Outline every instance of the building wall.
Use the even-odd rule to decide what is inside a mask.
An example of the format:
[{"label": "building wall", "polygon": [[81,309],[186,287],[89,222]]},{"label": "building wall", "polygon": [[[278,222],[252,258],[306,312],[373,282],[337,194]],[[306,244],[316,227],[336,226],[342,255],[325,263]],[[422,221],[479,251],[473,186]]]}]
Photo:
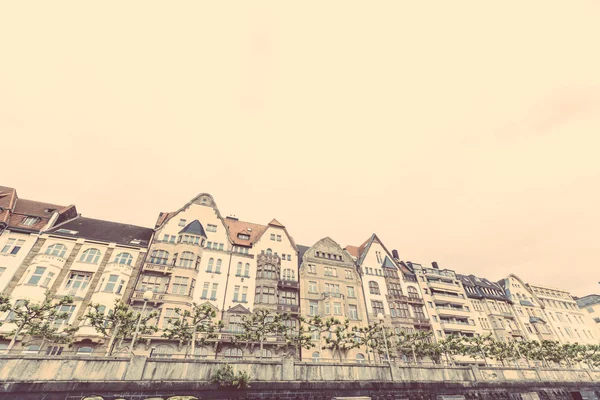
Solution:
[{"label": "building wall", "polygon": [[[38,239],[39,235],[35,234],[17,232],[8,230],[0,231],[0,291],[5,291],[8,284],[27,255],[31,250]],[[14,245],[9,247],[9,240],[14,239],[16,244],[23,241],[19,249],[16,254],[12,254],[14,250]]]},{"label": "building wall", "polygon": [[562,343],[570,343],[597,344],[599,341],[599,336],[594,332],[595,328],[588,316],[584,311],[579,308],[576,302],[568,291],[542,286],[529,284],[529,288],[534,292],[544,308],[550,324],[553,326],[554,330]]},{"label": "building wall", "polygon": [[[324,238],[313,245],[304,255],[300,269],[300,304],[303,317],[308,318],[319,314],[323,319],[333,317],[343,322],[346,318],[350,321],[350,330],[368,325],[368,321],[361,283],[361,278],[351,257],[336,242],[329,238]],[[320,359],[338,359],[338,353],[334,353],[328,349],[322,350],[321,346],[325,344],[324,339],[317,337],[313,341],[315,348],[311,350],[305,350],[305,358],[312,357],[313,353],[317,352]],[[345,358],[354,359],[361,357],[368,358],[364,349],[353,349],[345,354]]]}]

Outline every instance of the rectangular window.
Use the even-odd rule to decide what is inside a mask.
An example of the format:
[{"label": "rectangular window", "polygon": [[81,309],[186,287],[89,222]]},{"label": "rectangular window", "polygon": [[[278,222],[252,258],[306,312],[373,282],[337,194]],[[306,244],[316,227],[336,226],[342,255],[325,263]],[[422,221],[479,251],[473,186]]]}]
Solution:
[{"label": "rectangular window", "polygon": [[349,313],[348,317],[352,320],[358,320],[358,313],[357,306],[355,305],[349,305],[349,310],[348,308]]},{"label": "rectangular window", "polygon": [[275,234],[270,234],[270,240],[275,241]]},{"label": "rectangular window", "polygon": [[320,338],[320,333],[318,329],[317,328],[313,328],[311,331],[311,340],[318,341]]},{"label": "rectangular window", "polygon": [[236,302],[238,301],[239,294],[240,288],[240,286],[235,286],[234,289],[233,301]]},{"label": "rectangular window", "polygon": [[377,301],[373,300],[371,302],[373,313],[374,314],[376,315],[380,313],[382,314],[386,314],[384,312],[384,307],[382,302],[381,301]]},{"label": "rectangular window", "polygon": [[64,288],[69,290],[69,295],[76,295],[79,290],[84,291],[87,287],[91,277],[91,274],[78,272],[73,272],[75,273],[71,273]]},{"label": "rectangular window", "polygon": [[202,299],[206,300],[208,296],[209,284],[210,283],[204,283],[202,292],[201,296],[201,300]]},{"label": "rectangular window", "polygon": [[104,292],[113,292],[116,284],[118,280],[119,276],[117,275],[110,275],[107,283],[104,289]]},{"label": "rectangular window", "polygon": [[212,248],[212,242],[210,241],[208,241],[206,247],[207,248],[209,249]]},{"label": "rectangular window", "polygon": [[57,310],[59,314],[66,313],[66,317],[63,319],[57,319],[53,321],[53,324],[56,325],[68,324],[71,317],[76,307],[75,305],[65,305],[57,307]]},{"label": "rectangular window", "polygon": [[160,276],[152,275],[142,275],[142,281],[140,286],[138,290],[143,291],[151,290],[156,293],[166,293],[166,287],[168,282],[168,278]]},{"label": "rectangular window", "polygon": [[185,295],[187,294],[187,290],[189,283],[189,278],[187,277],[182,277],[178,276],[174,278],[174,281],[172,287],[172,294]]},{"label": "rectangular window", "polygon": [[0,277],[3,275],[6,270],[6,267],[0,267]]},{"label": "rectangular window", "polygon": [[42,277],[46,269],[45,267],[36,267],[34,272],[30,278],[27,284],[30,285],[38,285],[38,284]]},{"label": "rectangular window", "polygon": [[347,289],[347,296],[350,298],[354,298],[355,296],[355,294],[354,287],[348,286]]},{"label": "rectangular window", "polygon": [[186,220],[184,219],[180,219],[179,224],[180,227],[185,227],[186,225]]},{"label": "rectangular window", "polygon": [[335,268],[329,267],[325,267],[325,276],[333,276],[337,277],[337,269]]},{"label": "rectangular window", "polygon": [[174,308],[167,308],[163,319],[163,329],[166,328],[170,328],[172,323],[173,322],[177,320],[177,315]]},{"label": "rectangular window", "polygon": [[277,235],[277,241],[280,242],[281,242],[282,238],[282,236],[281,235]]},{"label": "rectangular window", "polygon": [[244,303],[248,302],[247,301],[247,296],[248,288],[249,287],[246,286],[242,287],[242,297],[241,301]]},{"label": "rectangular window", "polygon": [[334,315],[341,315],[341,303],[335,302],[334,305]]},{"label": "rectangular window", "polygon": [[345,279],[352,279],[352,271],[350,270],[345,270]]},{"label": "rectangular window", "polygon": [[311,264],[309,264],[308,267],[308,273],[316,274],[316,266]]},{"label": "rectangular window", "polygon": [[217,283],[213,283],[212,285],[211,296],[210,300],[216,300],[218,284]]},{"label": "rectangular window", "polygon": [[217,232],[217,225],[208,224],[207,227],[207,231],[210,232]]},{"label": "rectangular window", "polygon": [[317,282],[311,281],[309,281],[309,292],[312,293],[317,293]]},{"label": "rectangular window", "polygon": [[309,314],[310,316],[314,316],[318,315],[318,302],[316,301],[310,301],[309,304]]},{"label": "rectangular window", "polygon": [[18,239],[20,240],[14,239],[8,239],[6,243],[0,252],[5,254],[9,254],[14,255],[18,253],[25,241],[25,240]]},{"label": "rectangular window", "polygon": [[324,310],[325,315],[329,315],[330,313],[330,304],[329,302],[325,302],[324,307],[325,312]]},{"label": "rectangular window", "polygon": [[221,243],[219,245],[219,250],[224,250],[224,245],[225,244]]}]

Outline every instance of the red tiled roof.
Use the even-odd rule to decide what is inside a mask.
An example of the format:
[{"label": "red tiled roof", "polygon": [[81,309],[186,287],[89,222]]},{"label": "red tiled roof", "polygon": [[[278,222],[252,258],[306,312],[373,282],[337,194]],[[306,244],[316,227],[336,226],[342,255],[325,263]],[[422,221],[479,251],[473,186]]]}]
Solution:
[{"label": "red tiled roof", "polygon": [[[6,222],[9,228],[15,228],[24,229],[32,231],[41,231],[48,223],[53,214],[57,212],[60,214],[71,210],[74,206],[65,206],[25,199],[19,199],[15,189],[6,187],[0,186],[0,206],[5,210],[0,212],[0,222]],[[33,225],[24,225],[22,224],[26,217],[36,217],[40,220]]]},{"label": "red tiled roof", "polygon": [[[238,220],[231,218],[225,218],[224,222],[228,227],[230,239],[234,244],[244,246],[249,246],[255,243],[262,235],[267,228],[267,226],[262,225]],[[242,233],[251,237],[248,239],[240,239],[237,235]]]},{"label": "red tiled roof", "polygon": [[360,257],[359,256],[359,248],[355,246],[351,246],[349,245],[344,248],[350,255],[351,255],[356,258]]}]

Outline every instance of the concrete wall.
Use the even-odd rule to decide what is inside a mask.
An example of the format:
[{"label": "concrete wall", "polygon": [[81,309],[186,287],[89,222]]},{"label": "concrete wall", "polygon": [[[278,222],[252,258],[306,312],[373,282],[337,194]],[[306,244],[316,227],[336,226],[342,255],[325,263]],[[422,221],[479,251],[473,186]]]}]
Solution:
[{"label": "concrete wall", "polygon": [[[411,367],[392,365],[349,364],[296,362],[290,358],[265,361],[232,360],[228,362],[235,371],[244,371],[250,374],[252,381],[276,382],[280,381],[311,382],[353,381],[372,382],[452,382],[459,383],[538,382],[600,382],[600,371],[545,369],[533,369],[458,367],[431,366],[423,367]],[[136,356],[130,359],[125,357],[81,357],[69,356],[61,357],[0,355],[0,381],[85,381],[89,382],[108,381],[209,381],[214,370],[224,364],[221,360],[193,360],[148,358],[141,356]]]}]

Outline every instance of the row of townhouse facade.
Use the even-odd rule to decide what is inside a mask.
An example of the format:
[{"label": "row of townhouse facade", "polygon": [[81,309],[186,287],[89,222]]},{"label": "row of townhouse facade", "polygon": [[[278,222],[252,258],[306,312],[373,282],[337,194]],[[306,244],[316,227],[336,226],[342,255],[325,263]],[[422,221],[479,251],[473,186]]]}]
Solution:
[{"label": "row of townhouse facade", "polygon": [[[348,319],[351,330],[381,321],[396,333],[428,331],[436,341],[452,335],[469,336],[492,334],[499,340],[555,340],[565,343],[599,343],[599,335],[588,312],[581,310],[568,292],[524,283],[514,274],[499,282],[440,268],[435,262],[429,266],[401,260],[396,250],[390,251],[375,233],[359,246],[342,246],[327,236],[311,246],[297,245],[285,226],[275,219],[266,224],[257,224],[222,215],[211,195],[202,192],[174,212],[161,212],[153,229],[84,217],[78,214],[75,206],[61,206],[18,198],[16,190],[0,186],[0,289],[17,305],[25,300],[40,302],[48,290],[57,300],[68,294],[75,301],[62,309],[70,317],[55,324],[78,326],[72,351],[83,353],[103,352],[108,342],[82,318],[91,304],[100,304],[108,314],[118,299],[125,301],[139,313],[158,315],[150,323],[159,328],[157,333],[145,336],[134,352],[168,357],[182,351],[180,344],[162,337],[162,332],[178,317],[176,309],[189,310],[196,304],[209,304],[223,324],[217,341],[195,349],[197,357],[236,357],[256,355],[256,350],[236,347],[230,339],[241,332],[243,318],[258,308],[291,315],[289,326],[300,326],[299,316]],[[337,358],[331,350],[323,349],[322,336],[316,334],[311,337],[315,348],[295,356],[325,360]],[[279,356],[291,351],[280,336],[276,335],[265,344],[262,356]],[[26,342],[23,351],[45,351],[51,355],[63,351],[62,347],[49,344],[47,349],[39,349],[40,343]],[[8,334],[13,328],[8,313],[0,330],[0,348],[7,348]],[[345,356],[358,360],[365,359],[364,349],[353,349]]]}]

